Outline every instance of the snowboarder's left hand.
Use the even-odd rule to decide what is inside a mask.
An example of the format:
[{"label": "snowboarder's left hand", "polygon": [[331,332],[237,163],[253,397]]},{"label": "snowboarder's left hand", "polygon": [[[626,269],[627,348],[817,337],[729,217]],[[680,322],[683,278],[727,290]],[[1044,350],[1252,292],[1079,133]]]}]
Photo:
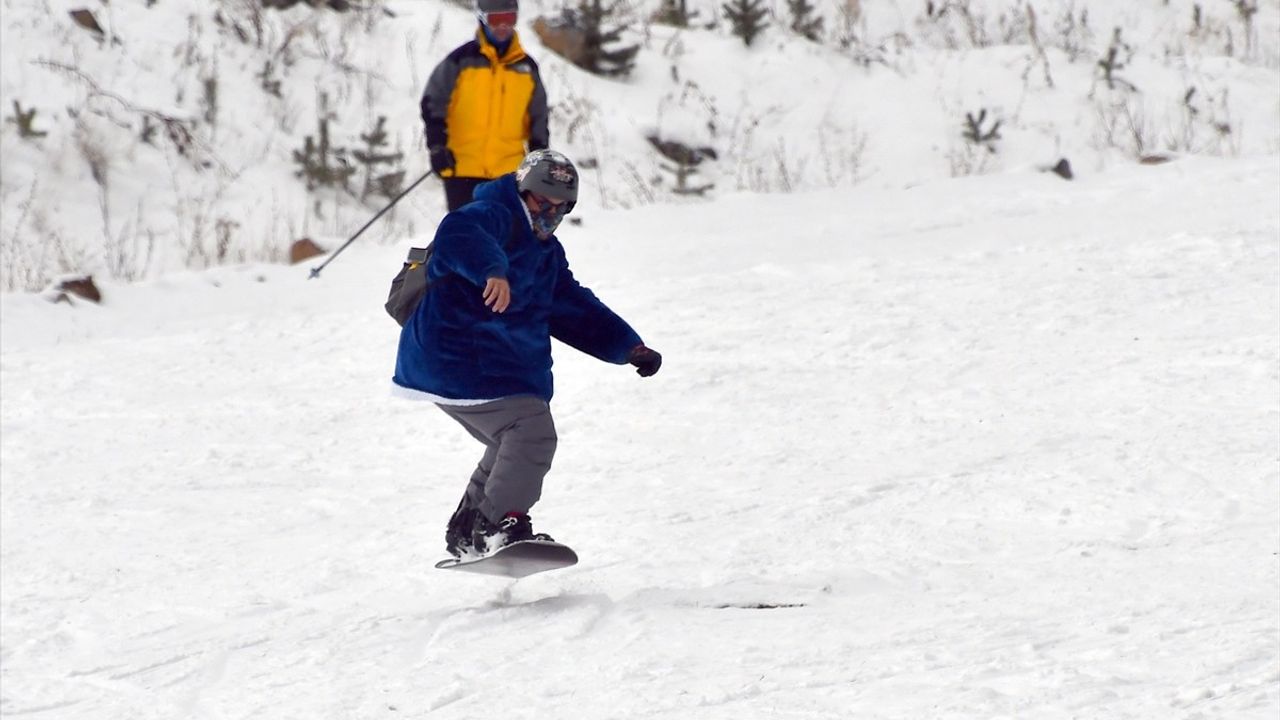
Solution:
[{"label": "snowboarder's left hand", "polygon": [[637,374],[643,377],[649,377],[658,372],[663,359],[659,353],[643,345],[638,345],[630,351],[627,362],[637,368]]}]

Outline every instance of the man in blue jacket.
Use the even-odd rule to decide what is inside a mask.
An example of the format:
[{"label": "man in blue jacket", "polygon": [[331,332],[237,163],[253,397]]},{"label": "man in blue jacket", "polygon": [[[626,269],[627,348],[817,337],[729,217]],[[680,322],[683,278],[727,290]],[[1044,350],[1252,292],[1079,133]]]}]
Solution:
[{"label": "man in blue jacket", "polygon": [[662,356],[645,345],[638,333],[574,278],[555,230],[577,201],[578,175],[573,165],[563,154],[545,148],[529,153],[515,172],[478,186],[472,202],[445,216],[435,234],[434,249],[427,267],[431,287],[401,332],[394,381],[401,393],[432,401],[486,447],[446,531],[447,550],[457,557],[489,553],[513,541],[551,538],[533,533],[528,511],[539,498],[556,449],[557,437],[549,406],[553,392],[551,337],[608,363],[634,365],[643,378],[658,372]]}]

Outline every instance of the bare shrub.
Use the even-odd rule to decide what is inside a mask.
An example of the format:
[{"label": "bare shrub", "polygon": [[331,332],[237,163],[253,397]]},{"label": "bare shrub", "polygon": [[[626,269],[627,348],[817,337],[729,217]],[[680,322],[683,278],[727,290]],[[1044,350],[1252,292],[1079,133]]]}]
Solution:
[{"label": "bare shrub", "polygon": [[1163,133],[1163,146],[1167,151],[1203,154],[1234,156],[1240,154],[1239,123],[1233,118],[1228,101],[1228,91],[1224,88],[1219,94],[1201,93],[1194,86],[1189,88],[1183,96],[1176,112],[1178,118],[1169,129]]},{"label": "bare shrub", "polygon": [[[227,261],[235,231],[240,227],[240,223],[223,216],[217,219],[214,224],[214,232],[215,240],[214,255],[217,263],[222,264]],[[242,261],[246,258],[242,255],[237,259]]]},{"label": "bare shrub", "polygon": [[829,122],[823,122],[817,129],[819,156],[823,167],[824,179],[828,186],[838,186],[845,183],[858,184],[866,178],[864,158],[868,143],[868,135],[862,131],[856,122],[850,122],[844,126],[839,126]]},{"label": "bare shrub", "polygon": [[105,141],[100,137],[86,124],[82,114],[77,120],[73,135],[76,148],[81,157],[85,160],[93,180],[102,193],[109,189],[111,164],[107,153]]},{"label": "bare shrub", "polygon": [[644,205],[651,204],[656,201],[657,194],[651,183],[647,182],[634,162],[625,160],[622,164],[622,172],[625,185],[629,192],[625,195],[620,194],[603,187],[601,189],[602,206],[610,207],[610,201],[623,209],[628,209],[636,205]]},{"label": "bare shrub", "polygon": [[902,72],[898,60],[902,53],[913,46],[911,39],[904,33],[898,32],[874,41],[865,39],[863,34],[855,34],[839,38],[837,43],[849,56],[855,64],[865,68],[878,64],[898,72]]},{"label": "bare shrub", "polygon": [[994,164],[995,155],[987,149],[975,144],[966,142],[958,145],[953,144],[946,156],[951,177],[960,177],[984,174],[990,170]]},{"label": "bare shrub", "polygon": [[1044,83],[1047,88],[1053,88],[1054,84],[1049,59],[1039,35],[1036,13],[1033,6],[1028,4],[1026,8],[1028,32],[1028,38],[1033,51],[1032,57],[1023,73],[1022,78],[1025,85],[1029,84],[1029,77],[1034,67],[1038,64],[1042,69]]},{"label": "bare shrub", "polygon": [[35,234],[33,242],[38,250],[35,254],[33,266],[36,270],[32,278],[40,278],[40,287],[27,287],[28,291],[41,289],[60,274],[82,271],[90,266],[91,256],[83,239],[77,236],[69,238],[53,225],[45,208],[39,205],[32,205],[31,226]]},{"label": "bare shrub", "polygon": [[1141,158],[1154,148],[1157,134],[1148,116],[1145,105],[1141,98],[1122,95],[1116,95],[1107,100],[1100,101],[1095,104],[1096,121],[1093,136],[1094,148],[1102,150],[1115,149],[1136,160]]},{"label": "bare shrub", "polygon": [[1051,30],[1046,33],[1047,45],[1061,50],[1067,57],[1068,61],[1073,63],[1092,51],[1094,40],[1094,33],[1089,24],[1089,16],[1087,7],[1077,9],[1075,0],[1069,0],[1060,10],[1054,18]]},{"label": "bare shrub", "polygon": [[728,132],[726,156],[735,162],[735,179],[737,190],[755,190],[761,187],[765,173],[756,156],[756,136],[761,126],[769,117],[780,115],[784,109],[776,105],[761,112],[754,111],[745,101],[743,105],[733,117],[733,122]]},{"label": "bare shrub", "polygon": [[601,108],[588,92],[584,92],[561,68],[550,70],[554,76],[547,84],[561,87],[551,108],[550,119],[556,126],[553,130],[553,137],[560,137],[563,132],[564,144],[569,146],[589,144],[592,148],[582,156],[596,163],[600,159],[598,138],[603,127]]},{"label": "bare shrub", "polygon": [[1026,17],[1019,6],[1003,10],[993,18],[988,13],[974,8],[971,0],[945,0],[941,2],[926,0],[924,14],[915,21],[924,39],[947,49],[979,48],[1012,44],[1026,35]]},{"label": "bare shrub", "polygon": [[[103,89],[92,77],[78,67],[61,63],[43,60],[38,60],[33,63],[65,74],[83,84],[88,92],[87,103],[92,108],[105,102],[136,117],[145,130],[148,123],[153,122],[165,131],[165,136],[173,149],[196,169],[201,170],[217,167],[225,170],[225,166],[207,144],[193,133],[190,122],[165,113],[140,106],[116,94]],[[145,134],[142,140],[149,141],[151,135]]]},{"label": "bare shrub", "polygon": [[47,285],[50,278],[42,252],[38,254],[31,252],[36,248],[46,251],[48,247],[39,241],[37,232],[33,229],[29,236],[26,227],[28,219],[31,215],[39,184],[38,180],[32,182],[26,198],[18,204],[18,214],[12,230],[0,234],[0,291],[35,291]]},{"label": "bare shrub", "polygon": [[[950,0],[940,3],[929,0],[925,3],[924,14],[915,21],[920,34],[926,41],[949,50],[955,50],[964,47],[982,47],[986,45],[985,38],[976,37],[978,28],[969,9],[969,0],[961,0],[957,2]],[[956,27],[961,24],[966,28]]]},{"label": "bare shrub", "polygon": [[1248,58],[1254,55],[1256,48],[1256,39],[1257,35],[1253,19],[1259,10],[1257,0],[1232,0],[1239,19],[1243,27],[1242,31],[1245,38],[1245,57]]},{"label": "bare shrub", "polygon": [[105,194],[101,200],[104,233],[103,260],[110,277],[128,282],[136,281],[144,278],[148,273],[153,260],[157,242],[155,230],[143,229],[145,215],[143,199],[139,199],[132,223],[125,223],[117,232],[112,232]]},{"label": "bare shrub", "polygon": [[208,184],[198,193],[182,192],[186,182],[176,168],[171,167],[174,204],[172,210],[176,222],[175,241],[181,252],[183,266],[190,269],[203,269],[227,262],[234,258],[230,253],[235,237],[234,232],[240,225],[219,210],[226,192],[238,177],[234,176],[221,177],[211,188]]},{"label": "bare shrub", "polygon": [[737,175],[739,189],[762,193],[780,192],[789,193],[799,188],[808,163],[808,157],[787,147],[785,138],[780,137],[761,155],[740,158]]},{"label": "bare shrub", "polygon": [[855,33],[855,28],[863,22],[862,0],[843,0],[837,7],[841,37],[853,37]]}]

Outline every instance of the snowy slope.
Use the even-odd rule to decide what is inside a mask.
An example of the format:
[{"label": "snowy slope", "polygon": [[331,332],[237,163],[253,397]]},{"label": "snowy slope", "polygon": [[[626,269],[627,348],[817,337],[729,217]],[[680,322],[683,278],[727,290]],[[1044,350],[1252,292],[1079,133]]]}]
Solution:
[{"label": "snowy slope", "polygon": [[590,212],[563,233],[575,271],[666,356],[663,372],[648,380],[558,347],[556,413],[562,446],[534,521],[581,552],[580,566],[516,582],[435,572],[444,523],[478,454],[476,444],[434,408],[388,397],[396,330],[379,303],[403,248],[359,243],[315,281],[301,267],[235,266],[108,288],[104,306],[56,307],[34,296],[6,296],[0,308],[0,714],[16,717],[98,720],[201,718],[800,718],[1274,718],[1280,710],[1280,193],[1280,157],[1122,167],[1072,183],[1029,171],[881,189],[722,197],[718,203]]},{"label": "snowy slope", "polygon": [[[672,204],[674,179],[646,135],[715,149],[718,159],[703,164],[689,184],[714,184],[707,201],[740,191],[777,192],[862,186],[884,190],[947,177],[1052,165],[1065,156],[1083,176],[1154,153],[1234,157],[1280,153],[1280,0],[1262,0],[1247,24],[1227,0],[1119,3],[1100,0],[814,1],[827,29],[817,44],[787,31],[785,3],[777,3],[768,29],[750,49],[730,34],[716,0],[689,0],[700,15],[693,28],[677,29],[648,20],[660,1],[644,0],[623,7],[627,43],[640,44],[635,71],[624,80],[589,76],[544,47],[531,28],[535,18],[560,12],[560,0],[525,0],[520,35],[541,66],[550,99],[552,143],[585,167],[596,208]],[[169,0],[94,4],[75,0],[0,0],[0,199],[0,291],[38,291],[60,272],[93,272],[98,279],[137,280],[224,264],[281,260],[292,241],[309,236],[332,249],[383,206],[388,198],[306,189],[293,156],[327,116],[333,146],[355,149],[383,116],[389,152],[402,152],[406,184],[428,170],[417,101],[434,64],[475,31],[467,1],[369,0],[361,12],[263,10],[257,0]],[[431,232],[444,207],[439,185],[431,180],[367,233],[369,241],[389,243]],[[1001,124],[991,152],[964,140],[965,117],[984,113],[983,132]],[[88,7],[104,30],[102,37],[76,26],[68,13]],[[1122,29],[1113,89],[1098,69]],[[35,137],[21,137],[14,104],[34,115]]]}]

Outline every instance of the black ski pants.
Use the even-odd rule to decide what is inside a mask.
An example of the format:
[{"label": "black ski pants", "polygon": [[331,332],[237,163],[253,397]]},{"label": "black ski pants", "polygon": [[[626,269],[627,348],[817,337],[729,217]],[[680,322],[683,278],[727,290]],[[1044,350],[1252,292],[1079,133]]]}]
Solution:
[{"label": "black ski pants", "polygon": [[447,209],[451,212],[468,203],[473,199],[473,192],[478,185],[488,181],[488,178],[460,177],[442,178],[442,180],[446,196]]}]

